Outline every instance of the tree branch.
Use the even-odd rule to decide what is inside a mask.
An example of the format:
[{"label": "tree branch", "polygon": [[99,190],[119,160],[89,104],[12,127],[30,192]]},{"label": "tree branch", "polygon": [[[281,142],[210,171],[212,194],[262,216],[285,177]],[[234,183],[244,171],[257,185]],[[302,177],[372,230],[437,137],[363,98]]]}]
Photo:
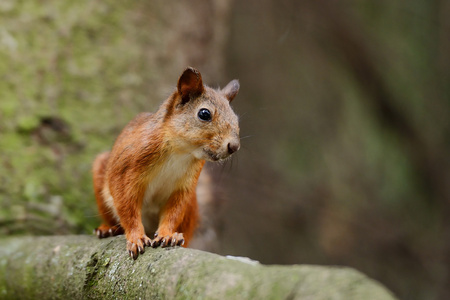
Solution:
[{"label": "tree branch", "polygon": [[180,248],[149,249],[134,262],[125,252],[125,241],[124,236],[99,240],[92,236],[52,236],[50,237],[17,237],[0,239],[0,298],[7,299],[172,299],[306,299],[394,299],[390,292],[376,282],[349,268],[310,266],[265,266],[248,259],[225,257],[197,250]]}]

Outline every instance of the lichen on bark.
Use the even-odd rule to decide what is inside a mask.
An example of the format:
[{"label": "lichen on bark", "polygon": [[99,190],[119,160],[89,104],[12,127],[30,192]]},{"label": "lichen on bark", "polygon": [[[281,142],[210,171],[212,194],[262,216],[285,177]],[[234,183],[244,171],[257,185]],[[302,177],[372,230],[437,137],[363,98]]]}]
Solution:
[{"label": "lichen on bark", "polygon": [[125,240],[123,236],[99,240],[93,236],[54,236],[45,237],[4,238],[0,240],[0,298],[5,299],[243,299],[374,299],[380,300],[395,299],[393,295],[378,283],[351,268],[300,265],[288,266],[266,266],[253,261],[230,257],[225,257],[197,250],[181,248],[147,248],[145,253],[134,261],[125,252]]}]

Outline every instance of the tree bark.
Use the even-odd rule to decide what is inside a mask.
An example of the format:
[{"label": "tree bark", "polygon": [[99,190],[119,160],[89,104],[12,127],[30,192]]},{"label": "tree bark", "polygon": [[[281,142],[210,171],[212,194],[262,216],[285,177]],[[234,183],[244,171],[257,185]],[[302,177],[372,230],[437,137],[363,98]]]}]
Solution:
[{"label": "tree bark", "polygon": [[246,299],[395,299],[393,295],[378,283],[350,268],[299,265],[293,266],[266,266],[246,258],[226,257],[191,249],[180,248],[148,249],[135,261],[128,256],[125,250],[125,240],[123,236],[99,240],[92,236],[52,236],[48,237],[27,237],[3,238],[0,242],[0,298],[7,299]]}]

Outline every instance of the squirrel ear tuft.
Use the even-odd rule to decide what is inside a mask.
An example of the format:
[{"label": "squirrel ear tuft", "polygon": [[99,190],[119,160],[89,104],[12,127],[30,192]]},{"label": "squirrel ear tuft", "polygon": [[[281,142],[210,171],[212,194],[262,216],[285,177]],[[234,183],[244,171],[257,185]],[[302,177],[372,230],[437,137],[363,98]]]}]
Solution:
[{"label": "squirrel ear tuft", "polygon": [[182,99],[182,104],[186,103],[192,98],[190,97],[196,96],[200,94],[204,91],[204,87],[202,82],[202,78],[200,72],[194,68],[188,66],[182,74],[178,80],[177,88],[180,95]]},{"label": "squirrel ear tuft", "polygon": [[234,99],[237,94],[238,94],[240,86],[239,81],[235,79],[228,83],[225,88],[224,87],[221,91],[229,101],[230,102]]}]

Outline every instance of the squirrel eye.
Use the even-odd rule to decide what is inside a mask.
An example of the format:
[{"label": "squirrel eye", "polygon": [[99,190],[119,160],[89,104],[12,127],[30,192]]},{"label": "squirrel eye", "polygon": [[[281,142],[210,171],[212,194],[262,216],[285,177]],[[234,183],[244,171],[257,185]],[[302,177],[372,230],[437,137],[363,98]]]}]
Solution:
[{"label": "squirrel eye", "polygon": [[212,118],[211,113],[208,109],[204,108],[203,108],[199,110],[198,114],[198,118],[203,121],[211,121]]}]

